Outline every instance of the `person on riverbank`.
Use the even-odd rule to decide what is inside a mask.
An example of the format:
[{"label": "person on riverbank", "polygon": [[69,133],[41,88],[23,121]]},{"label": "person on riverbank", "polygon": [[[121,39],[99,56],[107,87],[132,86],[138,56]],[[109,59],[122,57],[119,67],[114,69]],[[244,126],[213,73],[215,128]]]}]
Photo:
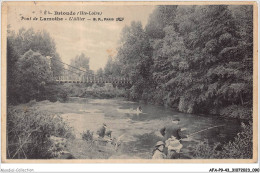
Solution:
[{"label": "person on riverbank", "polygon": [[180,140],[182,138],[186,138],[188,137],[181,132],[187,129],[185,128],[181,128],[179,125],[180,119],[178,118],[175,119],[173,119],[172,122],[161,129],[160,130],[161,135],[164,137],[163,140],[164,141],[165,141],[172,137],[173,136],[178,140]]},{"label": "person on riverbank", "polygon": [[166,159],[166,156],[163,152],[163,151],[165,147],[165,143],[161,141],[158,141],[155,146],[155,150],[154,148],[152,159]]},{"label": "person on riverbank", "polygon": [[97,130],[97,135],[98,133],[99,137],[104,138],[106,131],[107,126],[104,122],[103,125],[103,126]]},{"label": "person on riverbank", "polygon": [[177,139],[173,136],[167,140],[166,140],[165,144],[166,142],[166,147],[168,151],[167,152],[167,159],[179,159],[180,157],[180,151],[183,146],[180,142],[181,141]]},{"label": "person on riverbank", "polygon": [[178,118],[174,119],[173,118],[172,122],[161,129],[160,132],[163,137],[163,141],[166,143],[164,152],[168,159],[177,159],[181,156],[179,154],[181,147],[182,149],[182,144],[180,143],[181,139],[189,137],[188,136],[183,134],[183,131],[187,130],[185,129],[187,128],[181,128],[179,125],[180,119]]}]

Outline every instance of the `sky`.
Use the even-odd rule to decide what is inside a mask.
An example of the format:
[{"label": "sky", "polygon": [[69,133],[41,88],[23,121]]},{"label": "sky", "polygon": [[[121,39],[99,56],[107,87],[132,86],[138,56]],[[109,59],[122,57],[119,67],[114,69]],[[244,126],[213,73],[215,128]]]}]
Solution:
[{"label": "sky", "polygon": [[[116,55],[119,44],[121,30],[127,25],[129,26],[132,21],[141,21],[144,27],[146,24],[150,15],[155,7],[146,5],[127,5],[123,6],[113,5],[104,6],[88,5],[76,5],[50,6],[32,5],[32,3],[29,5],[19,5],[21,6],[13,5],[8,7],[7,16],[7,24],[11,24],[11,29],[17,31],[21,28],[34,28],[34,30],[46,30],[51,36],[55,40],[57,53],[59,53],[63,62],[68,63],[79,54],[83,53],[90,58],[90,70],[96,70],[105,66],[109,55],[114,56]],[[88,12],[102,12],[102,15],[80,15],[80,17],[84,17],[86,21],[38,21],[31,20],[36,17],[64,17],[68,19],[69,15],[58,15],[50,14],[44,15],[44,10],[54,13],[55,11],[62,12],[77,12],[81,11]],[[124,21],[98,21],[100,22],[90,21],[86,20],[87,19],[100,18],[116,18],[118,17],[123,17]],[[21,20],[22,15],[24,18],[31,17],[29,21],[25,20]],[[74,17],[79,17],[75,15]]]}]

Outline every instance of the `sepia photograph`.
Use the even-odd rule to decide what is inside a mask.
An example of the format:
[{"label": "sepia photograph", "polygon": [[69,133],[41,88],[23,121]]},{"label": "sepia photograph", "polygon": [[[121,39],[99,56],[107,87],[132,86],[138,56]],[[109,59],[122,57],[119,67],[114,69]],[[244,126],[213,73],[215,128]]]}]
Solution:
[{"label": "sepia photograph", "polygon": [[131,162],[138,163],[176,163],[210,162],[255,163],[258,157],[257,106],[258,108],[257,77],[257,7],[255,2],[225,3],[206,3],[136,2],[123,3],[111,2],[2,2],[2,129],[2,162],[13,163],[36,161],[41,162],[59,163],[63,161],[74,163],[116,162],[123,163]]}]

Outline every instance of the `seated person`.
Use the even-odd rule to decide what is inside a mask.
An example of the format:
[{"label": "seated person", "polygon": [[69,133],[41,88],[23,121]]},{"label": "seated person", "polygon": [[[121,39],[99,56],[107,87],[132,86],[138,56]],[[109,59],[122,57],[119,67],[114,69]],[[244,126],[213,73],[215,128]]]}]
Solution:
[{"label": "seated person", "polygon": [[167,159],[178,159],[180,158],[180,154],[179,154],[181,149],[183,146],[178,139],[177,139],[173,136],[167,140],[166,140],[165,144],[166,142],[166,146],[168,150],[167,153]]},{"label": "seated person", "polygon": [[158,141],[155,146],[155,148],[153,152],[153,156],[152,159],[165,159],[166,157],[166,156],[163,152],[165,146],[164,142],[160,141]]}]

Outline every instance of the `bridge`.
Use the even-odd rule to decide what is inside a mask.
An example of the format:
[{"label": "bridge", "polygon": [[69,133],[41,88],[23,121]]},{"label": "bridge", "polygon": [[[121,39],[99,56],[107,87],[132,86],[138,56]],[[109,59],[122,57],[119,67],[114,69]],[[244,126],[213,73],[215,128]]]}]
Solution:
[{"label": "bridge", "polygon": [[68,76],[58,76],[60,77],[56,77],[54,80],[59,83],[81,83],[94,84],[94,83],[98,84],[107,83],[111,83],[115,85],[131,85],[132,83],[130,79],[129,78],[119,77],[101,77],[91,76],[93,77],[81,76],[82,77],[78,76],[74,77]]},{"label": "bridge", "polygon": [[[59,60],[55,59],[54,59],[51,57],[47,57],[48,59],[50,68],[51,68],[50,64],[52,59],[58,62],[68,66],[69,67],[73,69],[71,69],[61,68],[64,70],[63,75],[56,77],[51,76],[54,80],[54,82],[63,83],[78,83],[97,84],[101,84],[110,83],[117,86],[131,86],[132,84],[131,80],[129,78],[123,77],[100,77],[96,75],[92,74],[89,74],[89,71],[81,69],[65,63]],[[76,69],[77,71],[77,72],[75,71]],[[67,71],[67,74],[66,72],[64,71]],[[69,71],[70,74],[68,74]]]}]

